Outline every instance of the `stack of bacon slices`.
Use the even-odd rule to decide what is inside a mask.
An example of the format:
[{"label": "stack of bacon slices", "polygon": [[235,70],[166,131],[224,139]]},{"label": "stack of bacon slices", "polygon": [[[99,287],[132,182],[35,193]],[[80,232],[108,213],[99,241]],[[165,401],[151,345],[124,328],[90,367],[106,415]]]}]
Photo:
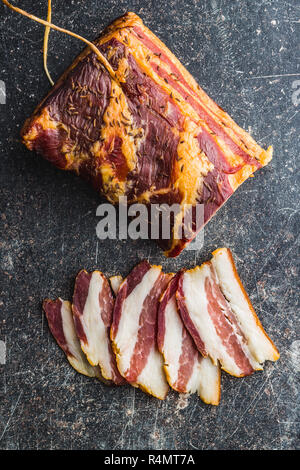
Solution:
[{"label": "stack of bacon slices", "polygon": [[230,250],[226,248],[220,248],[213,252],[212,260],[190,270],[183,270],[175,274],[163,274],[161,266],[152,266],[146,260],[138,264],[124,280],[118,275],[109,280],[99,271],[89,272],[81,270],[76,278],[72,304],[59,298],[54,301],[45,299],[43,305],[51,332],[66,355],[70,363],[78,372],[91,377],[96,377],[106,383],[120,385],[128,383],[160,399],[164,399],[170,387],[181,393],[197,393],[205,403],[217,405],[220,400],[220,369],[236,377],[242,377],[261,369],[265,360],[276,361],[279,357],[278,351],[265,332],[240,281]]}]

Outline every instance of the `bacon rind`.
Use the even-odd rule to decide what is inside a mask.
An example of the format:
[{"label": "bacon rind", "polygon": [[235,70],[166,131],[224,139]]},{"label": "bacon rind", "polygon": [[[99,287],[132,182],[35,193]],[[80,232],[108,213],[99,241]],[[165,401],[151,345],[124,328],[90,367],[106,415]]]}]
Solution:
[{"label": "bacon rind", "polygon": [[237,271],[231,251],[227,248],[219,248],[212,253],[212,263],[216,271],[222,292],[228,302],[238,321],[247,340],[248,346],[252,354],[259,363],[263,363],[267,360],[274,361],[278,360],[280,356],[278,351],[274,344],[265,331],[255,311],[242,283]]},{"label": "bacon rind", "polygon": [[55,300],[45,299],[43,303],[43,308],[48,322],[49,328],[56,341],[65,354],[70,364],[77,372],[90,377],[95,377],[107,384],[111,383],[102,376],[100,368],[97,366],[95,367],[90,365],[81,349],[80,343],[76,334],[72,313],[71,304],[70,302],[59,298]]},{"label": "bacon rind", "polygon": [[85,270],[81,270],[76,277],[74,289],[72,308],[76,332],[80,341],[81,347],[90,363],[95,366],[99,365],[103,376],[108,380],[112,381],[117,385],[122,385],[127,383],[119,373],[116,363],[115,356],[112,349],[110,341],[110,330],[114,305],[114,301],[109,284],[105,276],[100,271],[96,271],[89,273]]},{"label": "bacon rind", "polygon": [[164,358],[164,368],[167,380],[171,388],[181,393],[192,393],[197,392],[199,397],[207,404],[218,405],[220,401],[220,369],[219,364],[214,365],[210,358],[204,358],[198,351],[191,336],[186,329],[180,317],[177,306],[176,299],[176,294],[178,283],[181,273],[179,272],[173,277],[161,298],[158,314],[158,332],[157,337],[159,349]]},{"label": "bacon rind", "polygon": [[117,203],[119,196],[126,196],[129,203],[138,202],[146,204],[179,203],[182,210],[172,229],[170,240],[158,240],[167,256],[176,257],[196,235],[201,227],[193,221],[194,227],[188,235],[178,237],[179,228],[184,226],[184,204],[204,204],[204,226],[237,188],[255,171],[268,163],[272,157],[272,148],[265,151],[218,106],[204,92],[189,73],[164,44],[145,26],[140,18],[133,13],[128,13],[113,23],[95,43],[106,57],[114,71],[115,81],[88,47],[73,63],[24,125],[22,132],[23,143],[31,150],[35,150],[58,167],[74,171],[88,180],[113,203]]},{"label": "bacon rind", "polygon": [[140,388],[147,393],[161,399],[166,397],[168,390],[168,386],[163,369],[163,359],[157,347],[156,335],[157,331],[157,316],[159,299],[169,280],[168,276],[162,273],[160,266],[151,266],[147,261],[143,261],[132,270],[122,283],[116,298],[111,334],[112,345],[115,352],[118,366],[120,373],[132,385]]}]

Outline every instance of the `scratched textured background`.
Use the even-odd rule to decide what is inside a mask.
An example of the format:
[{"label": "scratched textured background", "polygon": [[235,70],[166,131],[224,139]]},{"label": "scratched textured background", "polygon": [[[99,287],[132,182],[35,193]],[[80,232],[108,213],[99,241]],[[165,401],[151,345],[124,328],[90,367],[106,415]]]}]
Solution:
[{"label": "scratched textured background", "polygon": [[[275,154],[272,163],[243,185],[205,229],[205,245],[199,252],[187,251],[176,260],[166,260],[154,243],[143,241],[99,241],[96,237],[96,208],[100,201],[99,196],[77,177],[57,170],[21,145],[18,133],[24,120],[50,88],[42,68],[42,28],[0,5],[0,78],[6,85],[6,105],[0,104],[1,226],[0,253],[1,272],[0,291],[0,449],[299,449],[299,350],[297,296],[297,245],[299,227],[297,165],[299,153],[299,95],[294,94],[293,83],[300,79],[299,60],[300,2],[295,0],[236,0],[80,1],[61,2],[53,0],[53,21],[92,40],[111,21],[128,10],[138,12],[146,23],[174,52],[207,92],[263,145],[274,144]],[[108,388],[73,371],[51,336],[41,310],[41,301],[46,296],[70,298],[75,274],[81,268],[101,268],[106,274],[126,273],[141,259],[146,257],[172,271],[183,266],[189,267],[208,259],[212,250],[225,244],[232,249],[243,281],[266,329],[282,354],[277,364],[267,363],[264,371],[242,380],[222,374],[222,401],[218,408],[207,407],[195,396],[184,398],[173,392],[162,403],[130,387]],[[80,42],[54,32],[50,39],[49,68],[54,78],[58,77],[83,47]],[[22,0],[14,3],[41,16],[46,16],[46,1]]]}]

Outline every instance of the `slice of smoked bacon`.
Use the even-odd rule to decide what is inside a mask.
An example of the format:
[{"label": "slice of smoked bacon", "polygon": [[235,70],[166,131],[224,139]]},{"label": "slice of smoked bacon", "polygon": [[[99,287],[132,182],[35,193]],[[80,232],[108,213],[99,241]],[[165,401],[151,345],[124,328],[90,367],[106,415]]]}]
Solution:
[{"label": "slice of smoked bacon", "polygon": [[100,271],[88,272],[82,269],[76,277],[74,290],[72,307],[75,326],[78,338],[79,337],[82,349],[86,355],[89,362],[94,366],[99,365],[103,376],[118,385],[122,385],[126,382],[120,374],[117,367],[114,353],[111,346],[110,337],[110,329],[112,321],[114,302],[110,286],[105,276]]},{"label": "slice of smoked bacon", "polygon": [[[255,171],[268,163],[272,157],[272,147],[265,151],[216,104],[211,100],[177,59],[134,13],[128,13],[113,23],[95,43],[115,72],[117,79],[112,77],[88,47],[65,73],[24,125],[22,132],[23,141],[29,149],[37,151],[59,168],[74,171],[87,179],[112,203],[119,203],[119,196],[126,196],[129,204],[136,202],[147,204],[179,204],[180,210],[171,221],[172,229],[170,238],[158,241],[167,256],[177,256],[191,239],[195,236],[201,225],[205,224],[240,185]],[[200,221],[194,208],[200,203],[204,205],[204,220]],[[184,207],[191,207],[189,214],[192,222],[188,223],[184,216]],[[187,231],[180,234],[184,226]]]},{"label": "slice of smoked bacon", "polygon": [[168,383],[175,390],[181,393],[192,393],[197,392],[199,396],[205,403],[209,404],[218,405],[220,400],[220,369],[219,365],[214,365],[209,357],[204,358],[198,351],[192,338],[185,327],[180,317],[177,307],[176,298],[176,294],[178,283],[181,274],[179,271],[170,282],[160,301],[158,317],[158,347],[164,358],[164,368]]},{"label": "slice of smoked bacon", "polygon": [[182,273],[179,280],[176,296],[182,319],[193,338],[198,350],[205,356],[210,356],[215,364],[219,360],[222,368],[232,375],[239,377],[249,375],[255,370],[263,369],[261,365],[265,360],[276,361],[279,357],[278,351],[266,334],[255,312],[238,276],[230,250],[223,248],[214,252],[212,261],[203,264],[202,266]]},{"label": "slice of smoked bacon", "polygon": [[146,260],[135,267],[122,283],[116,299],[111,334],[111,338],[116,355],[119,371],[131,384],[160,399],[164,399],[169,391],[163,368],[163,359],[157,347],[157,316],[160,297],[170,280],[170,276],[163,273],[160,266],[151,266]]},{"label": "slice of smoked bacon", "polygon": [[80,343],[76,334],[72,313],[71,304],[70,302],[59,298],[55,300],[45,299],[43,303],[43,308],[45,312],[49,327],[52,334],[59,345],[66,355],[69,362],[76,371],[90,377],[96,377],[102,381],[107,382],[102,376],[100,368],[98,366],[94,367],[90,365],[81,349]]}]

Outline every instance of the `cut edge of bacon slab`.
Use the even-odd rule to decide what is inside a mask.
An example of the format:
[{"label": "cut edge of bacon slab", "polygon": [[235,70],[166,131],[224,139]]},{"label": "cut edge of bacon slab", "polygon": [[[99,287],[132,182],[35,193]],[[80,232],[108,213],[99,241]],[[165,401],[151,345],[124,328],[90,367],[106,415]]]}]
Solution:
[{"label": "cut edge of bacon slab", "polygon": [[58,344],[65,354],[70,364],[77,372],[90,377],[95,377],[105,383],[109,382],[102,376],[100,368],[97,366],[93,366],[87,361],[86,357],[81,348],[79,340],[76,333],[72,314],[71,303],[68,301],[59,298],[55,300],[45,299],[43,303],[43,309],[46,315],[50,331]]},{"label": "cut edge of bacon slab", "polygon": [[114,304],[114,300],[109,283],[105,276],[99,271],[94,271],[90,273],[85,270],[81,270],[76,277],[73,298],[72,309],[76,332],[80,341],[81,347],[91,365],[95,366],[99,365],[102,374],[105,379],[110,380],[117,385],[121,385],[127,383],[119,373],[110,340],[110,330],[112,319]]},{"label": "cut edge of bacon slab", "polygon": [[214,365],[209,357],[203,357],[197,349],[191,336],[185,327],[182,321],[177,307],[176,294],[181,273],[180,271],[171,280],[160,300],[158,316],[158,333],[157,335],[158,347],[164,358],[164,368],[167,380],[172,389],[180,393],[193,393],[197,392],[198,396],[207,404],[218,405],[220,401],[221,385],[221,373],[219,364]]},{"label": "cut edge of bacon slab", "polygon": [[159,300],[171,277],[163,273],[161,266],[151,266],[147,261],[143,261],[133,269],[120,286],[115,303],[113,321],[111,329],[111,338],[120,373],[129,383],[160,399],[165,399],[169,389],[163,369],[163,358],[157,347],[157,319]]},{"label": "cut edge of bacon slab", "polygon": [[222,248],[213,252],[212,262],[207,262],[193,269],[181,272],[176,295],[181,316],[197,347],[204,357],[209,356],[215,363],[220,362],[222,369],[237,377],[245,376],[262,369],[262,363],[266,360],[276,361],[279,357],[278,351],[265,332],[255,312],[238,275],[230,249]]}]

